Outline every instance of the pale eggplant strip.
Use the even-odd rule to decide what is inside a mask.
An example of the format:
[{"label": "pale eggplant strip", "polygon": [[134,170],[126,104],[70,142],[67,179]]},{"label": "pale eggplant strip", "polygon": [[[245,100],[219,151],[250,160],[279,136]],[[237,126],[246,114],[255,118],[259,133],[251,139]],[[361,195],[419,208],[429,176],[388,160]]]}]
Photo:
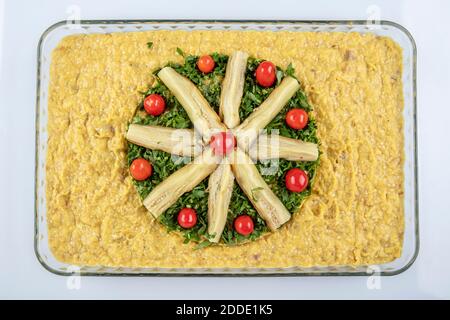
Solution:
[{"label": "pale eggplant strip", "polygon": [[243,94],[248,55],[246,52],[236,51],[231,54],[227,64],[226,71],[222,86],[221,98],[219,112],[226,126],[231,129],[240,124],[239,109]]},{"label": "pale eggplant strip", "polygon": [[291,219],[291,215],[289,212],[263,179],[250,157],[237,147],[233,154],[232,169],[237,182],[257,211],[259,215],[263,218],[270,229],[274,231]]},{"label": "pale eggplant strip", "polygon": [[172,154],[185,157],[191,157],[196,156],[201,153],[202,149],[201,139],[196,139],[196,137],[193,129],[177,129],[173,128],[147,125],[131,124],[130,125],[126,135],[127,140],[137,145],[150,149],[163,151]]},{"label": "pale eggplant strip", "polygon": [[155,187],[144,200],[143,203],[147,209],[155,218],[159,217],[162,213],[175,203],[183,194],[190,191],[194,188],[217,168],[219,160],[217,158],[213,153],[211,149],[208,148],[199,156],[190,163],[186,165],[172,174]]},{"label": "pale eggplant strip", "polygon": [[228,211],[234,184],[234,176],[232,172],[231,166],[225,158],[224,160],[209,177],[208,186],[209,191],[208,204],[208,234],[213,236],[209,241],[215,243],[219,242],[227,220]]},{"label": "pale eggplant strip", "polygon": [[[208,184],[209,193],[208,204],[208,233],[214,237],[209,240],[216,243],[219,242],[227,220],[228,211],[234,184],[234,176],[227,158],[226,158],[211,175]],[[247,65],[248,54],[244,52],[236,51],[230,57],[228,61],[225,77],[222,86],[221,99],[219,113],[225,124],[228,128],[233,128],[240,123],[239,113],[239,109],[242,97],[245,79],[245,73]]]},{"label": "pale eggplant strip", "polygon": [[317,161],[319,154],[318,147],[316,143],[305,142],[301,140],[275,135],[261,134],[250,148],[250,156],[254,159],[260,160],[277,159],[279,158],[291,161]]},{"label": "pale eggplant strip", "polygon": [[186,111],[196,130],[201,134],[205,143],[209,142],[212,135],[218,132],[226,131],[226,127],[222,123],[220,118],[216,112],[212,108],[196,86],[190,80],[176,72],[172,67],[165,67],[159,71],[158,76],[176,98]]},{"label": "pale eggplant strip", "polygon": [[287,76],[282,81],[279,86],[274,89],[267,99],[248,116],[239,126],[235,128],[234,133],[241,148],[245,151],[249,151],[249,148],[260,133],[260,131],[269,124],[272,120],[283,108],[300,87],[299,82],[294,78]]}]

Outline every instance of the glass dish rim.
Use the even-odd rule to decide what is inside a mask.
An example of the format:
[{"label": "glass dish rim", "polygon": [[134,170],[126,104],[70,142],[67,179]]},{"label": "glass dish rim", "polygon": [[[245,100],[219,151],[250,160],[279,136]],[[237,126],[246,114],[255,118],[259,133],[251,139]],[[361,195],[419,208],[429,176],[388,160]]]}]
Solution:
[{"label": "glass dish rim", "polygon": [[[68,23],[68,20],[61,20],[49,26],[40,36],[37,47],[36,113],[35,114],[35,150],[34,205],[34,251],[37,259],[43,268],[56,275],[63,276],[79,275],[84,276],[140,277],[144,276],[179,277],[298,277],[347,276],[370,276],[365,272],[299,272],[279,273],[275,272],[253,273],[228,272],[222,273],[179,272],[175,273],[164,272],[140,273],[123,272],[119,273],[111,272],[102,272],[80,271],[82,272],[56,270],[43,259],[38,248],[38,180],[39,138],[40,132],[39,121],[41,78],[41,56],[43,43],[47,35],[59,27]],[[419,219],[418,149],[417,130],[417,48],[414,38],[408,30],[399,23],[388,20],[378,20],[375,25],[394,27],[405,35],[412,45],[412,85],[413,95],[412,99],[414,164],[414,212],[415,250],[410,260],[399,269],[391,271],[381,271],[376,275],[385,276],[393,276],[403,273],[413,265],[419,253],[420,244]],[[367,20],[282,20],[210,19],[100,19],[96,20],[81,20],[76,22],[82,25],[136,24],[186,23],[203,24],[277,24],[315,24],[332,26],[353,25],[360,25],[367,24]]]}]

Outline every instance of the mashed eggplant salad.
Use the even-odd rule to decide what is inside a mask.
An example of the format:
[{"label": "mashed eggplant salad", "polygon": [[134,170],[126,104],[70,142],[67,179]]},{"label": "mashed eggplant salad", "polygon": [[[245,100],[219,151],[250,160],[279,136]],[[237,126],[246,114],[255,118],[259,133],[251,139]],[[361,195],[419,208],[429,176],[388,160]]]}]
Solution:
[{"label": "mashed eggplant salad", "polygon": [[[235,244],[248,240],[254,240],[288,221],[311,191],[311,186],[318,161],[318,143],[315,120],[307,113],[312,110],[294,75],[295,71],[290,64],[285,71],[268,61],[248,57],[248,53],[237,51],[230,56],[215,53],[201,56],[186,56],[184,64],[169,64],[154,74],[157,78],[156,84],[146,92],[138,114],[133,119],[127,134],[129,142],[128,161],[139,194],[150,212],[171,230],[178,230],[184,234],[185,242],[194,241],[199,242],[197,249],[214,243]],[[249,160],[239,164],[234,155],[244,151],[238,150],[240,133],[264,129],[253,147],[257,162],[256,167]],[[209,152],[217,158],[217,164],[186,164],[185,158],[172,158],[173,154],[183,157],[201,157]],[[196,142],[194,130],[202,130]],[[216,129],[216,133],[205,137],[210,129]],[[202,142],[209,146],[202,151]],[[182,50],[178,49],[179,54],[184,55]],[[243,152],[240,157],[248,157]],[[157,187],[164,181],[164,186]],[[169,128],[182,129],[177,131]]]},{"label": "mashed eggplant salad", "polygon": [[46,171],[47,219],[50,249],[57,260],[78,265],[172,268],[222,268],[316,266],[377,264],[391,261],[401,255],[403,236],[403,136],[402,55],[400,47],[390,39],[369,34],[331,32],[327,33],[250,31],[159,31],[67,36],[52,53],[48,105],[48,145]]}]

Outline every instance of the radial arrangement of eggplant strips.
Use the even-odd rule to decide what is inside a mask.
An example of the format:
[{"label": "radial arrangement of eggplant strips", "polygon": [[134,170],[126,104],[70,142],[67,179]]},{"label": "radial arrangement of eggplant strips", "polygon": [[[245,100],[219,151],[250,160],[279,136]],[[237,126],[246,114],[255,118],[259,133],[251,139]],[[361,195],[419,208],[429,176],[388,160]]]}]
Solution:
[{"label": "radial arrangement of eggplant strips", "polygon": [[[283,108],[300,87],[298,81],[287,75],[263,103],[258,107],[240,124],[239,109],[243,94],[248,53],[237,51],[230,55],[222,87],[219,114],[216,113],[193,83],[170,67],[165,67],[159,71],[158,76],[180,103],[193,123],[195,129],[181,129],[133,124],[129,127],[126,137],[132,143],[154,150],[158,150],[184,157],[193,157],[192,161],[171,175],[153,189],[143,202],[148,211],[156,218],[175,203],[183,194],[190,191],[208,176],[208,231],[211,242],[219,242],[226,223],[229,205],[235,179],[261,217],[273,232],[290,219],[291,215],[264,180],[255,166],[254,161],[275,158],[282,158],[292,161],[315,161],[318,157],[318,148],[316,144],[279,136],[272,137],[262,131]],[[209,146],[212,136],[216,133],[230,131],[236,138],[238,144],[232,152],[224,156],[216,155]],[[198,134],[202,139],[195,139]]]}]

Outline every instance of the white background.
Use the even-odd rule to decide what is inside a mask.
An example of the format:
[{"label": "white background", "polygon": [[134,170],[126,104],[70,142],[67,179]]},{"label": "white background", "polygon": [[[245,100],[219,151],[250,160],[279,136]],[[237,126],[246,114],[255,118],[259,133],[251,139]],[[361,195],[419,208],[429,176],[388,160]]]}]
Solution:
[{"label": "white background", "polygon": [[[450,102],[450,31],[447,24],[450,19],[450,1],[330,1],[316,0],[302,1],[264,0],[246,1],[197,1],[130,0],[121,2],[108,0],[34,1],[0,0],[0,231],[0,298],[156,298],[160,299],[209,298],[257,299],[262,298],[376,298],[450,298],[450,169]],[[33,251],[33,194],[35,125],[36,47],[41,33],[54,22],[66,19],[70,5],[80,6],[82,19],[180,18],[197,19],[367,19],[370,6],[377,5],[381,11],[381,18],[401,23],[412,33],[418,45],[418,87],[420,220],[421,246],[419,256],[414,265],[402,275],[381,278],[381,290],[368,290],[365,277],[288,278],[106,278],[82,277],[80,290],[68,290],[66,284],[67,278],[53,275],[39,265]]]}]

